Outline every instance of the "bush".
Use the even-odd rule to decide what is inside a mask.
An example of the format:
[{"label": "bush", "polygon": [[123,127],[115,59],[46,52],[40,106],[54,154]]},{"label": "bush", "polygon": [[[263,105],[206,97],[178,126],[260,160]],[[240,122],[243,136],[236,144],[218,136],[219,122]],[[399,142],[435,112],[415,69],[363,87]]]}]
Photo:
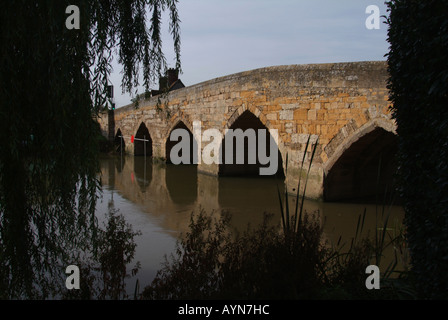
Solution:
[{"label": "bush", "polygon": [[175,254],[165,261],[163,268],[159,271],[151,284],[144,289],[142,298],[149,299],[334,299],[384,298],[392,295],[391,290],[367,290],[365,286],[366,275],[365,270],[374,254],[374,246],[372,241],[365,239],[353,243],[347,251],[342,251],[341,247],[332,247],[323,241],[321,223],[318,214],[303,214],[300,230],[293,235],[286,235],[280,226],[272,223],[272,216],[266,214],[263,223],[255,229],[248,228],[241,236],[228,232],[231,219],[229,214],[223,213],[218,220],[214,220],[203,211],[191,215],[190,230],[179,240]]}]

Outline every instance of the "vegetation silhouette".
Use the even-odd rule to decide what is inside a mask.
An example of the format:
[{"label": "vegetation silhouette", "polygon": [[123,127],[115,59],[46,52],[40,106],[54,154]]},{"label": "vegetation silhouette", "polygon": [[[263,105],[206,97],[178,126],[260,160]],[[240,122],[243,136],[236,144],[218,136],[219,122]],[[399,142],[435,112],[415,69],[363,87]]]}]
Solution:
[{"label": "vegetation silhouette", "polygon": [[[0,14],[0,28],[2,32],[2,44],[0,51],[0,188],[0,298],[46,298],[58,293],[55,283],[61,272],[60,267],[73,264],[74,246],[84,251],[94,251],[98,228],[95,216],[95,203],[101,188],[99,173],[97,137],[101,134],[95,119],[109,103],[106,94],[114,50],[123,68],[122,89],[131,92],[138,84],[141,75],[145,89],[167,69],[161,41],[161,11],[168,11],[170,16],[169,28],[173,37],[176,60],[176,68],[180,70],[180,49],[179,20],[175,0],[135,1],[77,1],[81,17],[79,30],[66,28],[66,1],[37,1],[19,0],[3,4]],[[147,14],[151,17],[147,26]]]}]

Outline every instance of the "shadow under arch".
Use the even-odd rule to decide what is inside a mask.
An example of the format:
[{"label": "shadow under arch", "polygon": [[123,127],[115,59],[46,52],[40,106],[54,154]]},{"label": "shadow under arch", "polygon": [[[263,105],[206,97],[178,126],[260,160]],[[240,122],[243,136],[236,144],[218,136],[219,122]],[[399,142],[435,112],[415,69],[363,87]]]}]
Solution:
[{"label": "shadow under arch", "polygon": [[[245,110],[232,124],[221,142],[220,151],[222,161],[219,165],[219,176],[236,176],[273,177],[260,175],[260,168],[265,167],[269,167],[270,163],[266,164],[261,164],[259,157],[260,153],[266,156],[270,161],[274,158],[270,153],[270,146],[275,143],[275,152],[277,152],[277,167],[273,176],[277,178],[284,178],[283,161],[281,153],[274,139],[265,125],[249,110]],[[243,144],[243,148],[238,148],[238,139],[231,135],[231,132],[240,128],[245,135]],[[229,139],[233,139],[233,143],[228,145],[233,145],[233,159],[226,159],[226,143]],[[260,129],[264,130],[264,133],[270,138],[266,138],[266,143],[265,150],[259,150]],[[244,155],[242,157],[243,163],[237,163],[237,154]],[[250,157],[256,162],[250,163]]]},{"label": "shadow under arch", "polygon": [[[372,202],[380,202],[377,204],[382,204],[385,197],[394,195],[394,176],[397,167],[396,160],[396,156],[398,145],[396,134],[377,126],[372,130],[368,131],[357,140],[350,144],[334,162],[324,177],[324,201]],[[400,199],[395,199],[394,204],[398,203]]]},{"label": "shadow under arch", "polygon": [[[146,154],[147,157],[152,157],[153,153],[152,148],[152,140],[149,131],[144,122],[142,122],[139,127],[135,135],[134,144],[134,156],[142,156]],[[146,140],[148,141],[143,141]]]}]

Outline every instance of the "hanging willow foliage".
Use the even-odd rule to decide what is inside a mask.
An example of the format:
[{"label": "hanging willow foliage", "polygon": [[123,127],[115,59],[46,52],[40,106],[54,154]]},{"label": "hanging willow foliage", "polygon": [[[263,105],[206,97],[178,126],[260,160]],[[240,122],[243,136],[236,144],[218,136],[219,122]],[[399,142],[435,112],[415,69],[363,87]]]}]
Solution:
[{"label": "hanging willow foliage", "polygon": [[[56,285],[54,279],[73,258],[73,252],[79,248],[92,249],[96,231],[95,204],[99,187],[96,137],[99,128],[93,119],[104,105],[113,52],[117,52],[119,61],[123,68],[122,88],[129,93],[142,79],[146,88],[165,71],[166,61],[162,51],[161,30],[161,12],[169,11],[169,29],[173,38],[176,57],[176,68],[180,68],[180,50],[179,19],[175,0],[126,1],[122,0],[44,1],[17,0],[4,2],[0,11],[0,241],[0,298],[16,298],[45,297],[51,295]],[[66,29],[67,5],[77,5],[80,13],[80,29]]]}]

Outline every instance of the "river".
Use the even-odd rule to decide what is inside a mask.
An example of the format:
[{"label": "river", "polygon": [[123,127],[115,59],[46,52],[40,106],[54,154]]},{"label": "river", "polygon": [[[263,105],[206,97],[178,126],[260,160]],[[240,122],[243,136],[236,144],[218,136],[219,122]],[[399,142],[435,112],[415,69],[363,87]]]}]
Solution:
[{"label": "river", "polygon": [[[147,158],[130,156],[118,157],[106,156],[101,159],[101,177],[103,188],[101,196],[98,200],[96,213],[101,221],[110,207],[117,209],[134,229],[142,232],[135,240],[137,244],[135,260],[141,262],[141,268],[136,277],[127,280],[127,291],[133,294],[137,277],[141,289],[152,282],[165,257],[174,252],[176,241],[182,233],[187,232],[191,213],[202,209],[209,214],[219,214],[223,209],[232,213],[232,228],[241,231],[245,229],[248,223],[255,226],[262,221],[264,212],[272,213],[274,222],[280,223],[281,216],[277,189],[284,193],[284,180],[268,178],[259,178],[215,177],[199,173],[193,165],[178,166],[152,162]],[[403,210],[401,206],[351,203],[331,203],[306,200],[303,206],[307,212],[319,212],[321,220],[324,224],[324,237],[330,243],[336,243],[340,238],[348,243],[355,234],[359,217],[366,211],[364,229],[372,234],[383,225],[383,217],[390,213],[387,228],[389,235],[394,236],[402,228]],[[294,205],[294,197],[290,197],[290,205]]]}]

